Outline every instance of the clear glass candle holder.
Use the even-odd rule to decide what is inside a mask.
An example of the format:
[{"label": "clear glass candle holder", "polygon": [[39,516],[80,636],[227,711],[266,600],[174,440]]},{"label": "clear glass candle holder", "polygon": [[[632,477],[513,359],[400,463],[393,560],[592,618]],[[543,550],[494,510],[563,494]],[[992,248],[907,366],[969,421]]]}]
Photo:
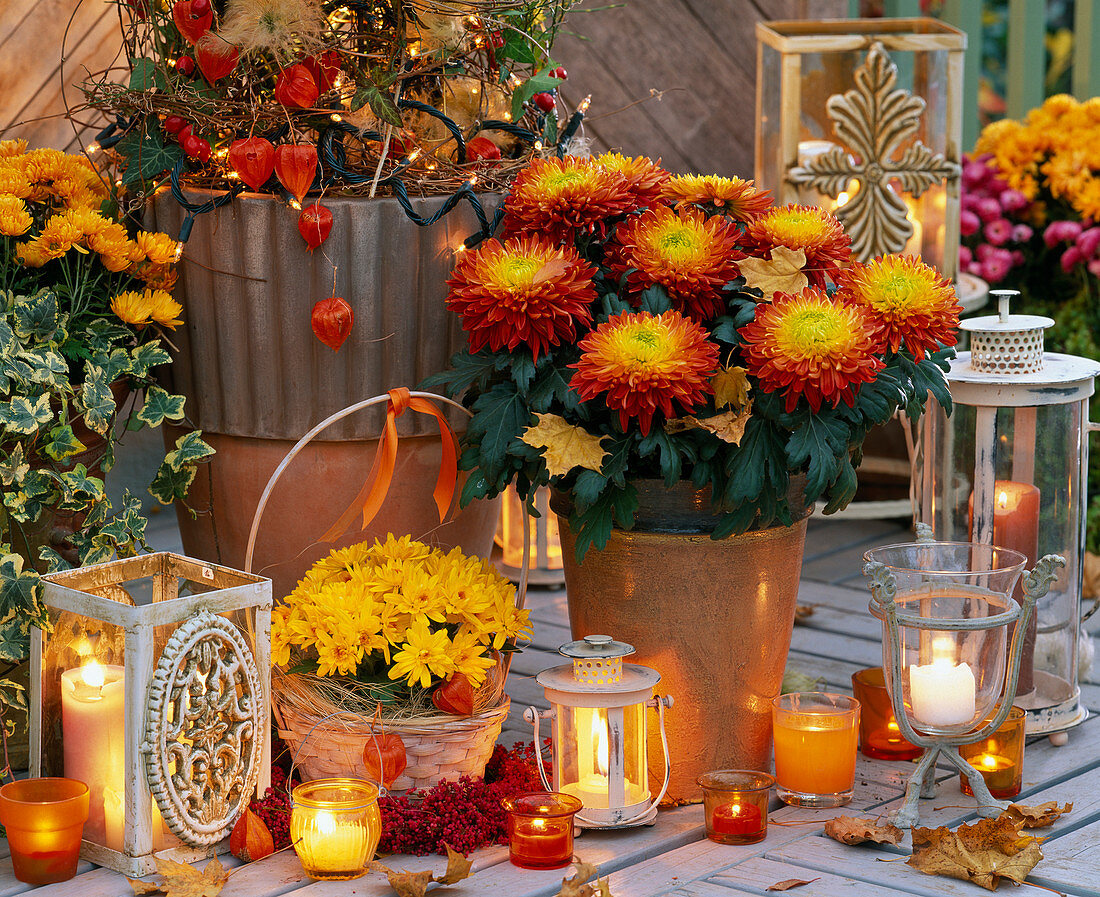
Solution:
[{"label": "clear glass candle holder", "polygon": [[851,678],[854,696],[860,704],[859,749],[867,757],[884,760],[912,760],[924,753],[922,748],[912,744],[904,738],[893,712],[890,693],[886,686],[884,672],[880,666],[856,671]]},{"label": "clear glass candle holder", "polygon": [[812,807],[835,807],[850,803],[853,794],[860,708],[859,701],[844,695],[820,692],[797,692],[778,696],[773,701],[773,727],[777,793],[784,802],[792,805]]},{"label": "clear glass candle holder", "polygon": [[582,808],[582,802],[575,796],[563,793],[550,792],[525,794],[501,801],[507,813],[510,860],[517,867],[532,869],[554,869],[569,865],[573,855],[574,815]]},{"label": "clear glass candle holder", "polygon": [[711,772],[699,776],[697,782],[703,790],[703,802],[707,838],[718,843],[742,845],[756,843],[766,838],[769,796],[775,780],[771,775],[755,771],[730,769]]},{"label": "clear glass candle holder", "polygon": [[292,794],[291,837],[297,854],[306,873],[312,878],[320,880],[351,880],[364,875],[377,847],[382,831],[380,811],[377,802],[380,793],[377,785],[366,780],[350,778],[316,779],[294,787]]},{"label": "clear glass candle holder", "polygon": [[[981,773],[992,796],[999,799],[1015,798],[1021,792],[1026,722],[1026,712],[1015,705],[1002,725],[988,737],[972,744],[960,745],[959,754]],[[960,787],[965,794],[973,795],[967,776],[960,773]]]},{"label": "clear glass candle holder", "polygon": [[89,790],[85,783],[73,779],[54,777],[44,777],[13,782],[0,787],[0,822],[6,829],[15,877],[24,883],[38,885],[68,881],[76,875],[83,828],[89,812]]}]

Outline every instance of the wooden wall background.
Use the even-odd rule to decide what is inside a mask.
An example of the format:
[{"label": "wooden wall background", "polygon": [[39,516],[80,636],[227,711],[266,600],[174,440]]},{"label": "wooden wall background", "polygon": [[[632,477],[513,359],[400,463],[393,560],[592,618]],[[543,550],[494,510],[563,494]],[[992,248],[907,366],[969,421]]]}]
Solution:
[{"label": "wooden wall background", "polygon": [[[574,104],[590,92],[593,102],[584,134],[594,140],[594,149],[614,148],[661,158],[670,171],[751,175],[755,112],[755,22],[761,19],[842,17],[847,14],[847,0],[617,0],[587,0],[571,18],[554,54],[571,73],[564,94]],[[74,134],[73,125],[63,118],[62,71],[70,104],[80,103],[81,95],[75,84],[112,64],[120,42],[115,6],[102,0],[0,0],[0,138],[25,137],[31,144],[73,149],[92,140],[90,133]],[[67,29],[66,56],[62,70],[61,48]]]}]

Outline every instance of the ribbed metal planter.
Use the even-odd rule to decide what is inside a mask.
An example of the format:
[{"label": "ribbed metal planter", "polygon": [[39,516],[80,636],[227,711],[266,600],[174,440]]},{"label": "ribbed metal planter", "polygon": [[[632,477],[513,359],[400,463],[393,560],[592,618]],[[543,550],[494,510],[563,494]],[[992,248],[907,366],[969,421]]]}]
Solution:
[{"label": "ribbed metal planter", "polygon": [[[392,198],[325,198],[335,220],[330,238],[311,254],[297,229],[298,212],[274,197],[243,194],[225,207],[198,217],[184,253],[175,295],[183,305],[184,324],[170,335],[177,349],[170,373],[173,388],[187,397],[187,421],[219,450],[208,470],[201,471],[188,503],[200,513],[195,520],[182,508],[179,515],[186,550],[196,556],[241,566],[251,517],[268,476],[294,442],[325,417],[353,403],[399,386],[413,387],[428,375],[443,369],[465,342],[459,320],[444,308],[445,282],[453,267],[455,247],[479,228],[473,212],[463,204],[430,228],[416,227]],[[254,567],[273,577],[276,597],[289,590],[312,561],[334,546],[313,544],[352,499],[367,474],[384,420],[384,409],[371,409],[327,428],[295,461],[265,514]],[[487,556],[496,524],[496,502],[470,507],[440,528],[431,499],[438,434],[437,423],[425,416],[408,412],[397,423],[402,442],[393,489],[375,525],[340,544],[394,531]],[[311,331],[311,310],[318,300],[336,294],[352,305],[356,321],[346,344],[336,353],[318,341]],[[176,236],[185,214],[166,190],[153,200],[146,225]],[[443,198],[413,200],[419,215],[431,215]],[[449,418],[459,431],[465,420],[456,413]],[[200,202],[209,195],[192,190],[189,199]],[[490,215],[495,198],[484,197]]]},{"label": "ribbed metal planter", "polygon": [[[703,798],[695,779],[703,772],[725,768],[768,770],[772,758],[771,700],[779,694],[791,636],[809,510],[793,526],[762,529],[716,541],[709,537],[715,522],[707,495],[684,483],[669,491],[659,481],[639,482],[639,507],[633,531],[614,529],[605,550],[590,549],[581,565],[575,561],[576,538],[564,518],[570,503],[557,494],[551,504],[559,514],[571,632],[575,639],[594,633],[609,634],[636,647],[632,660],[661,672],[661,690],[675,699],[665,718],[672,760],[666,803],[691,803]],[[649,736],[649,781],[660,781],[664,764],[659,734],[651,729]]]}]

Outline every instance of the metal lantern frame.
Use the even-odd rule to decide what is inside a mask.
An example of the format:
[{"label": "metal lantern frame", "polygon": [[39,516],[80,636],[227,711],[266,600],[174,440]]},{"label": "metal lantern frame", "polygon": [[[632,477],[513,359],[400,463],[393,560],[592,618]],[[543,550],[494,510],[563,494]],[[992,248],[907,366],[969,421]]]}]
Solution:
[{"label": "metal lantern frame", "polygon": [[[30,668],[30,741],[31,775],[62,774],[61,672],[74,648],[63,639],[77,633],[93,633],[85,640],[95,660],[123,663],[122,851],[85,839],[80,852],[83,858],[134,877],[156,871],[156,856],[188,863],[213,854],[257,789],[262,793],[270,784],[270,672],[271,582],[268,578],[166,552],[128,558],[43,576],[43,602],[50,614],[53,632],[31,629]],[[233,780],[222,785],[189,778],[195,767],[225,776],[225,757],[234,757],[239,765]],[[154,805],[180,844],[158,851],[154,838]],[[148,603],[136,603],[126,584],[136,593],[147,593]]]},{"label": "metal lantern frame", "polygon": [[[559,709],[589,709],[606,711],[607,779],[607,808],[583,805],[574,819],[580,828],[612,829],[651,824],[656,820],[657,807],[667,791],[671,773],[670,753],[664,723],[664,710],[674,705],[672,696],[653,695],[653,689],[660,681],[660,673],[643,665],[622,663],[622,658],[634,653],[633,647],[604,635],[591,635],[559,647],[559,653],[572,659],[572,663],[544,670],[535,677],[543,688],[552,709],[543,711],[529,706],[524,712],[524,719],[533,724],[534,742],[541,755],[540,722],[547,719],[562,724]],[[626,711],[632,707],[657,709],[664,756],[665,774],[660,792],[651,799],[648,789],[641,801],[627,805],[626,753],[629,747],[627,740]],[[541,781],[548,791],[571,793],[563,779],[562,754],[568,747],[562,743],[559,728],[552,746],[553,785],[547,779],[543,763],[538,764]],[[641,743],[635,746],[645,770],[647,728],[643,725],[634,730]]]},{"label": "metal lantern frame", "polygon": [[[996,817],[1010,803],[993,798],[981,773],[960,755],[958,748],[987,738],[1001,726],[1011,709],[1016,689],[1025,634],[1038,602],[1046,593],[1064,559],[1049,554],[1021,577],[1023,600],[1018,606],[1008,599],[1008,608],[1001,613],[979,618],[955,618],[933,617],[901,610],[897,602],[897,581],[890,569],[880,561],[868,560],[863,569],[870,582],[872,614],[882,620],[884,631],[884,661],[889,671],[889,690],[895,718],[905,740],[925,749],[908,781],[902,805],[891,814],[891,821],[900,828],[911,828],[919,822],[919,800],[936,796],[935,767],[941,757],[968,778],[976,801],[978,814],[985,817]],[[956,632],[992,629],[1014,625],[1006,674],[997,709],[989,720],[977,729],[957,735],[919,733],[910,723],[903,698],[901,626],[923,632]],[[920,524],[917,546],[935,546],[930,529]]]},{"label": "metal lantern frame", "polygon": [[[757,45],[755,178],[758,188],[772,190],[778,203],[798,202],[801,192],[830,199],[853,239],[853,252],[862,260],[905,250],[918,254],[954,281],[958,266],[963,73],[967,34],[932,18],[884,18],[813,21],[770,21],[756,24]],[[848,198],[847,189],[852,181],[859,183],[859,192]]]},{"label": "metal lantern frame", "polygon": [[[998,314],[964,320],[959,326],[970,334],[970,351],[960,352],[945,375],[955,404],[951,419],[934,409],[921,418],[921,456],[914,468],[920,520],[948,538],[962,535],[961,526],[969,524],[969,539],[987,545],[994,544],[998,473],[1009,460],[1011,482],[1040,487],[1056,477],[1057,497],[1040,488],[1039,509],[1065,523],[1060,540],[1039,525],[1037,551],[1064,556],[1068,564],[1045,602],[1037,608],[1038,631],[1072,629],[1065,637],[1069,650],[1061,660],[1066,680],[1035,665],[1037,684],[1041,673],[1056,684],[1038,685],[1035,696],[1021,695],[1019,703],[1027,712],[1027,734],[1048,734],[1056,744],[1065,744],[1067,730],[1083,722],[1089,714],[1080,699],[1077,639],[1082,620],[1081,607],[1086,524],[1089,434],[1100,427],[1089,421],[1088,410],[1100,364],[1090,359],[1044,351],[1043,332],[1055,322],[1043,316],[1010,314],[1009,304],[1019,291],[993,290],[998,303]],[[1066,433],[1065,467],[1059,470],[1037,463],[1035,456],[1043,418],[1062,413],[1077,421],[1079,433]],[[1062,622],[1044,622],[1044,616],[1055,601],[1070,605],[1055,614]],[[973,439],[974,449],[956,459],[958,438]],[[963,520],[959,504],[960,495],[969,495],[969,521]],[[973,432],[959,430],[964,424],[961,408],[973,415]],[[955,483],[955,473],[972,474],[972,481]]]}]

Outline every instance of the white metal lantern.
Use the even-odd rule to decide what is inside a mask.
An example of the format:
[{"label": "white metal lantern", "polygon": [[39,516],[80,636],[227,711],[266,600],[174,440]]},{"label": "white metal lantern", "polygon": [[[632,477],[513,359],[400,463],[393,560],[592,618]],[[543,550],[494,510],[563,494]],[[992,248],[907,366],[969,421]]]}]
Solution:
[{"label": "white metal lantern", "polygon": [[64,775],[89,785],[90,807],[81,853],[84,858],[132,876],[156,871],[156,856],[187,863],[211,854],[249,803],[258,785],[262,793],[270,783],[270,652],[271,582],[267,578],[167,553],[156,553],[43,576],[43,601],[49,612],[52,632],[31,631],[30,753],[32,775]]},{"label": "white metal lantern", "polygon": [[1100,364],[1086,358],[1043,352],[1043,331],[1054,323],[1049,318],[1009,314],[1009,300],[1015,291],[996,291],[1000,314],[965,320],[959,325],[970,334],[971,350],[959,354],[946,374],[955,407],[949,418],[937,405],[923,418],[922,462],[917,465],[920,517],[941,539],[995,545],[1022,553],[1030,566],[1047,553],[1062,556],[1067,562],[1045,597],[1038,602],[1036,620],[1025,639],[1016,703],[1028,711],[1027,734],[1062,732],[1087,718],[1078,687],[1078,646],[1086,502],[1088,406]]},{"label": "white metal lantern", "polygon": [[[541,762],[539,768],[546,789],[580,798],[583,807],[575,819],[581,827],[614,828],[652,823],[669,782],[670,760],[664,725],[664,710],[673,704],[671,696],[653,696],[653,689],[660,680],[660,673],[642,665],[622,663],[622,658],[635,652],[633,647],[604,635],[592,635],[560,647],[560,653],[572,659],[572,663],[545,670],[536,677],[552,707],[541,712],[532,706],[525,711],[525,718],[534,725],[535,746],[540,745],[539,720],[553,719],[553,788],[547,780]],[[648,782],[646,708],[657,709],[665,763],[664,783],[656,797],[651,799]]]}]

